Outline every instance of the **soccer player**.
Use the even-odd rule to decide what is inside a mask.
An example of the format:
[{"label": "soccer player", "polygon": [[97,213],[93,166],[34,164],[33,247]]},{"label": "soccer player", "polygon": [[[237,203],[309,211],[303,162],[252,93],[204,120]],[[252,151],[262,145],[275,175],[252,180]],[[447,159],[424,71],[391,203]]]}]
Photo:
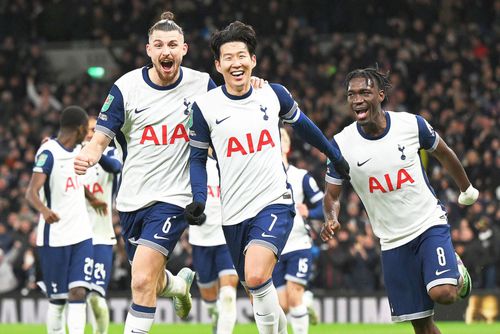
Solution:
[{"label": "soccer player", "polygon": [[27,200],[41,214],[37,232],[37,244],[41,262],[43,281],[43,288],[49,299],[47,318],[47,330],[49,334],[65,333],[63,311],[67,300],[69,303],[68,308],[67,323],[70,333],[83,333],[86,319],[86,306],[85,301],[87,290],[91,288],[91,281],[93,268],[91,230],[87,211],[82,177],[75,174],[73,164],[75,158],[81,148],[80,144],[87,134],[88,118],[87,114],[81,107],[71,106],[63,110],[60,121],[60,130],[56,138],[47,140],[37,151],[35,164],[26,195]]},{"label": "soccer player", "polygon": [[[304,219],[323,219],[323,207],[322,203],[323,195],[316,182],[306,170],[297,168],[289,164],[287,155],[290,151],[291,145],[290,137],[285,129],[280,128],[282,158],[287,173],[288,181],[293,191],[293,197],[297,214],[294,216],[293,226],[280,258],[274,269],[272,277],[278,293],[280,304],[285,313],[290,313],[292,330],[296,334],[306,334],[308,331],[310,311],[315,316],[312,304],[305,305],[304,293],[310,278],[312,262],[312,242]],[[307,200],[310,204],[310,208],[303,202]]]},{"label": "soccer player", "polygon": [[[345,82],[347,93],[347,102],[357,120],[333,137],[332,143],[339,148],[351,167],[351,184],[364,204],[374,231],[381,243],[384,279],[388,294],[393,321],[411,321],[416,334],[440,333],[433,320],[434,303],[450,304],[469,295],[471,290],[471,281],[467,270],[456,253],[451,242],[450,231],[445,210],[436,197],[421,163],[419,152],[422,148],[428,151],[446,168],[461,191],[458,202],[463,205],[471,205],[477,200],[479,193],[471,184],[456,155],[422,117],[404,112],[384,111],[381,106],[391,85],[387,76],[371,68],[356,70],[348,74]],[[341,227],[338,221],[339,201],[343,179],[330,165],[326,177],[327,182],[324,203],[325,222],[320,235],[324,241],[330,240]]]},{"label": "soccer player", "polygon": [[[117,186],[117,177],[121,171],[122,165],[120,161],[115,155],[116,148],[107,147],[100,159],[99,163],[88,169],[85,180],[85,187],[98,199],[106,203],[107,211],[105,215],[98,214],[88,202],[87,207],[92,227],[92,235],[94,267],[91,285],[92,290],[89,294],[87,299],[95,317],[95,322],[93,330],[94,334],[104,334],[108,332],[109,322],[109,310],[105,298],[111,275],[113,255],[113,247],[116,243],[116,238],[113,227],[112,218],[112,209],[113,193]],[[88,131],[85,140],[90,141],[95,131],[97,121],[95,117],[90,117]]]},{"label": "soccer player", "polygon": [[236,290],[238,283],[238,277],[231,258],[222,229],[219,176],[215,160],[209,155],[207,166],[208,181],[206,213],[207,219],[202,226],[190,225],[189,230],[189,242],[193,245],[192,249],[193,267],[197,274],[197,282],[202,299],[205,304],[212,319],[213,332],[217,334],[232,334],[235,325],[237,313],[236,306]]},{"label": "soccer player", "polygon": [[215,85],[207,73],[198,72],[180,65],[188,49],[182,29],[175,21],[172,12],[164,12],[159,20],[148,31],[149,41],[145,49],[153,64],[128,72],[117,80],[111,89],[98,118],[95,134],[74,161],[77,174],[83,174],[101,159],[102,153],[114,137],[123,166],[121,182],[116,201],[128,256],[132,266],[132,302],[126,319],[124,333],[148,333],[154,321],[157,296],[173,297],[176,313],[181,319],[186,319],[191,308],[190,288],[195,274],[188,268],[183,268],[176,277],[166,270],[167,259],[187,225],[183,214],[184,208],[191,200],[188,165],[189,148],[186,127],[189,115],[188,109],[194,96],[204,93]]},{"label": "soccer player", "polygon": [[253,298],[253,309],[259,333],[286,333],[286,318],[279,304],[277,293],[271,278],[274,266],[283,248],[291,230],[295,213],[292,196],[281,157],[279,125],[280,119],[293,124],[296,131],[329,157],[344,176],[348,178],[348,167],[338,151],[332,147],[321,132],[300,110],[288,91],[280,84],[269,84],[258,90],[251,89],[250,81],[251,73],[256,64],[255,50],[257,41],[252,27],[237,21],[212,36],[211,47],[215,57],[216,70],[223,75],[225,84],[196,99],[192,106],[192,125],[190,129],[190,170],[193,202],[186,207],[186,219],[192,224],[202,224],[205,218],[203,213],[207,196],[207,183],[206,162],[209,145],[213,148],[220,172],[223,230],[238,276]]}]

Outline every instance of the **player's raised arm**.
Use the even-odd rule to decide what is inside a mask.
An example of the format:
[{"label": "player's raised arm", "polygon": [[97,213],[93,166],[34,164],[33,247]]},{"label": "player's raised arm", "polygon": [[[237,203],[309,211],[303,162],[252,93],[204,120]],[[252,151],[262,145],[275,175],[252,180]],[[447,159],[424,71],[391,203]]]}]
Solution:
[{"label": "player's raised arm", "polygon": [[471,205],[476,202],[480,192],[471,184],[465,171],[459,160],[453,150],[447,145],[443,139],[439,138],[439,142],[435,150],[431,153],[449,173],[459,188],[461,193],[458,199],[458,202],[463,205]]},{"label": "player's raised arm", "polygon": [[75,157],[74,166],[76,174],[80,175],[84,175],[89,167],[91,167],[97,163],[101,158],[102,154],[111,141],[111,138],[104,134],[100,132],[96,132],[89,143],[84,146],[79,154]]}]

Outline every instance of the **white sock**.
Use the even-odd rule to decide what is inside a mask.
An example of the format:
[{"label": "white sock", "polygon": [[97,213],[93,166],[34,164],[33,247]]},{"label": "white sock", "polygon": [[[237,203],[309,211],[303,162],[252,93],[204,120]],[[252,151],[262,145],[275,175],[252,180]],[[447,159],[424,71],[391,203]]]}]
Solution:
[{"label": "white sock", "polygon": [[307,334],[308,332],[309,320],[309,316],[307,310],[306,304],[302,304],[297,306],[290,308],[291,322],[292,329],[294,334]]},{"label": "white sock", "polygon": [[47,334],[65,334],[65,330],[64,311],[65,304],[54,304],[49,302],[46,321],[47,329]]},{"label": "white sock", "polygon": [[161,296],[166,297],[172,297],[176,296],[177,297],[185,295],[186,291],[186,283],[181,277],[175,276],[169,271],[165,269],[166,279],[166,283],[167,281],[165,288],[160,294]]},{"label": "white sock", "polygon": [[260,334],[278,334],[279,314],[280,306],[276,289],[273,284],[271,278],[267,282],[260,286],[255,288],[248,288],[253,298],[253,307],[254,315],[257,327]]},{"label": "white sock", "polygon": [[154,321],[155,311],[156,313],[156,307],[146,307],[134,304],[132,304],[129,309],[125,323],[124,334],[142,333],[145,334],[149,333]]},{"label": "white sock", "polygon": [[105,334],[108,332],[109,322],[109,311],[107,303],[104,297],[99,294],[95,292],[90,292],[88,299],[95,318],[95,323],[93,326],[93,334]]},{"label": "white sock", "polygon": [[83,334],[85,329],[86,319],[86,305],[85,301],[73,302],[69,301],[68,306],[67,325],[69,330],[69,334]]},{"label": "white sock", "polygon": [[231,286],[224,286],[220,288],[218,304],[218,312],[219,314],[217,326],[217,334],[232,334],[233,330],[235,326],[237,314],[236,305],[236,289]]},{"label": "white sock", "polygon": [[278,334],[288,334],[287,327],[287,318],[285,313],[283,309],[280,307],[279,319],[278,326]]},{"label": "white sock", "polygon": [[306,290],[303,295],[302,302],[305,304],[306,308],[314,306],[313,305],[314,299],[313,294],[310,290]]}]

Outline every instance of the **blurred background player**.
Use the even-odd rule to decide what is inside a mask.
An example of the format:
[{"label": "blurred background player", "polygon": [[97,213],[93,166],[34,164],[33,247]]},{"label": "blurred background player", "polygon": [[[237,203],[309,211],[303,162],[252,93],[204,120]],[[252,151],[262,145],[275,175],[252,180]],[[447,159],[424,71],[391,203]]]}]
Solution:
[{"label": "blurred background player", "polygon": [[302,113],[286,88],[278,84],[269,84],[258,90],[253,90],[250,83],[252,71],[256,64],[255,50],[257,41],[253,27],[237,21],[211,36],[211,43],[216,69],[223,75],[225,84],[197,98],[192,107],[193,124],[190,129],[190,174],[194,201],[186,207],[186,218],[190,224],[201,224],[204,220],[204,212],[207,195],[207,178],[206,165],[208,149],[211,145],[218,164],[220,175],[223,230],[238,276],[253,298],[253,311],[259,333],[287,333],[286,317],[279,304],[277,293],[272,281],[272,272],[292,228],[295,213],[291,191],[289,187],[281,156],[279,125],[281,119],[294,125],[294,129],[311,144],[318,148],[334,161],[341,173],[348,179],[348,167],[337,149],[332,146],[317,127]]},{"label": "blurred background player", "polygon": [[[96,198],[106,203],[107,211],[106,215],[101,215],[96,212],[88,202],[87,207],[92,228],[92,235],[94,267],[91,285],[92,290],[89,294],[87,299],[94,315],[93,332],[96,334],[104,334],[108,332],[109,320],[109,311],[105,298],[111,275],[113,256],[113,247],[116,243],[116,236],[113,228],[112,215],[112,204],[115,190],[117,189],[118,176],[121,171],[122,165],[120,161],[115,156],[116,149],[112,147],[107,147],[103,153],[99,163],[88,169],[85,178],[85,186]],[[86,138],[86,142],[90,141],[95,131],[96,121],[96,117],[89,117],[89,125]]]},{"label": "blurred background player", "polygon": [[83,178],[75,174],[73,166],[74,159],[81,149],[80,144],[87,134],[88,120],[87,114],[81,107],[71,106],[63,110],[60,120],[60,130],[56,138],[47,140],[37,151],[33,173],[25,196],[29,202],[40,214],[37,238],[37,243],[43,278],[42,287],[49,299],[47,315],[47,330],[49,334],[58,334],[65,333],[65,327],[63,313],[66,301],[68,301],[67,325],[70,333],[83,333],[86,320],[86,292],[90,289],[93,269],[91,230],[86,204]]},{"label": "blurred background player", "polygon": [[[435,334],[440,332],[433,322],[434,303],[449,304],[469,296],[472,284],[467,270],[453,248],[446,212],[430,186],[419,155],[421,149],[427,150],[445,167],[461,191],[458,202],[463,205],[471,205],[477,200],[479,193],[472,185],[455,154],[424,118],[405,112],[384,111],[381,105],[392,86],[387,76],[372,68],[354,70],[347,75],[345,82],[348,106],[356,118],[355,122],[345,128],[332,139],[332,143],[339,148],[351,166],[351,184],[365,206],[375,235],[380,238],[384,278],[393,321],[411,321],[416,334]],[[324,241],[331,239],[340,228],[338,218],[343,178],[329,165],[326,177],[326,192],[324,200],[325,222],[322,228],[321,236]]]},{"label": "blurred background player", "polygon": [[[312,266],[312,241],[307,228],[305,219],[323,219],[323,209],[322,200],[324,195],[313,178],[306,170],[297,168],[289,164],[287,156],[291,148],[291,140],[286,129],[280,128],[281,146],[283,163],[287,173],[287,179],[293,191],[293,197],[295,204],[296,214],[294,218],[293,226],[280,258],[273,271],[273,282],[276,287],[281,307],[291,316],[291,326],[295,334],[308,334],[310,311],[314,322],[318,322],[310,298],[306,301],[304,294],[310,278]],[[310,203],[310,209],[304,202]]]},{"label": "blurred background player", "polygon": [[186,319],[191,308],[190,288],[195,274],[188,268],[182,268],[176,277],[166,270],[167,259],[187,225],[183,217],[184,208],[191,200],[188,166],[189,140],[186,128],[189,116],[188,109],[192,99],[215,86],[208,74],[180,66],[188,50],[182,28],[173,21],[174,15],[170,12],[164,12],[159,20],[148,31],[149,41],[145,48],[153,64],[130,71],[116,81],[103,105],[97,122],[95,134],[74,161],[77,174],[83,174],[99,161],[110,141],[114,138],[123,164],[121,183],[116,202],[127,253],[132,265],[132,276],[131,285],[133,301],[126,318],[124,333],[148,333],[154,321],[157,296],[173,297],[176,313],[181,319]]},{"label": "blurred background player", "polygon": [[208,182],[206,212],[207,220],[202,226],[193,225],[189,226],[189,241],[192,246],[193,267],[196,272],[201,297],[212,319],[213,332],[217,334],[232,334],[236,321],[236,290],[238,283],[238,277],[231,258],[222,229],[222,222],[220,196],[219,176],[216,162],[209,151],[209,157],[207,161],[207,170]]}]

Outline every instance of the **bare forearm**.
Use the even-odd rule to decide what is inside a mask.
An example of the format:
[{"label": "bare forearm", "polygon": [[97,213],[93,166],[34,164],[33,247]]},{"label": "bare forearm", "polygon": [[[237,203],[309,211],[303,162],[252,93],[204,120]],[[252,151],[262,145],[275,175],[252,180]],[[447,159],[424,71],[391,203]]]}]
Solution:
[{"label": "bare forearm", "polygon": [[324,198],[323,205],[323,210],[325,218],[325,220],[330,221],[338,221],[338,215],[340,208],[340,202],[338,198],[334,198],[329,194],[327,193]]},{"label": "bare forearm", "polygon": [[40,213],[47,208],[40,199],[38,192],[33,189],[28,189],[27,193],[26,194],[26,198],[31,206]]},{"label": "bare forearm", "polygon": [[446,145],[439,152],[435,152],[434,155],[440,163],[447,171],[462,192],[466,190],[471,184],[465,171],[458,158],[454,152]]}]

